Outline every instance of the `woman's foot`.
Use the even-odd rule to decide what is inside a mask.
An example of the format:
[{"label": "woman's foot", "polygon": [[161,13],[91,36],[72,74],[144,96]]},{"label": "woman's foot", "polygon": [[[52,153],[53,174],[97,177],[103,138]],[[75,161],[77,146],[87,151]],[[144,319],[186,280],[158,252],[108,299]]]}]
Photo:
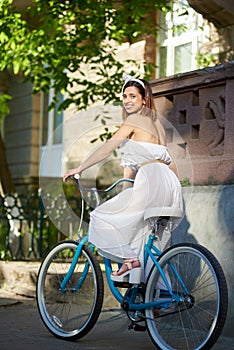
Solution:
[{"label": "woman's foot", "polygon": [[122,282],[126,282],[128,281],[129,283],[136,284],[140,283],[141,277],[141,265],[139,259],[135,258],[136,259],[125,259],[123,264],[119,270],[115,272],[112,273],[111,278],[113,281]]},{"label": "woman's foot", "polygon": [[135,258],[137,259],[125,259],[122,266],[121,267],[118,271],[112,273],[112,276],[120,276],[126,272],[131,270],[135,268],[141,267],[139,259]]}]

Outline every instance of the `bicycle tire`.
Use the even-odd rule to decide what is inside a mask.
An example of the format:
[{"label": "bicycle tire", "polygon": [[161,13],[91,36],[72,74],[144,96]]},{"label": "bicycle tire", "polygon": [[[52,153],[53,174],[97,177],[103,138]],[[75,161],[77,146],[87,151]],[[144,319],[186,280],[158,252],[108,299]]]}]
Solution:
[{"label": "bicycle tire", "polygon": [[[48,330],[56,337],[65,340],[73,340],[78,339],[86,335],[94,326],[100,314],[103,302],[104,287],[102,273],[97,259],[87,246],[83,246],[74,271],[64,291],[61,291],[60,284],[67,272],[71,264],[72,259],[79,242],[66,240],[58,243],[50,250],[43,260],[38,273],[37,284],[36,289],[37,305],[41,319]],[[84,270],[85,266],[89,268],[84,280],[79,289],[75,290],[77,283],[80,279],[81,275]]]},{"label": "bicycle tire", "polygon": [[[145,313],[148,333],[156,348],[166,350],[200,350],[209,349],[214,345],[221,333],[226,319],[228,303],[228,293],[226,280],[222,269],[219,263],[212,253],[204,247],[198,244],[192,243],[181,243],[168,248],[158,259],[161,268],[167,271],[172,289],[177,295],[186,296],[178,279],[172,271],[168,263],[173,264],[188,289],[188,296],[179,304],[174,303],[168,308],[158,310],[160,317],[154,317],[158,313],[151,309],[147,309]],[[160,296],[158,291],[164,289],[160,276],[156,266],[152,266],[147,282],[145,298],[145,302],[158,301],[163,301]]]}]

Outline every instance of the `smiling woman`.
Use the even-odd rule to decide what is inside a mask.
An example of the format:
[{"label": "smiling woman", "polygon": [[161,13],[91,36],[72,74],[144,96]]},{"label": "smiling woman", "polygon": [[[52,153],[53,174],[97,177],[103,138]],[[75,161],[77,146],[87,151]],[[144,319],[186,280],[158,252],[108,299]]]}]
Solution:
[{"label": "smiling woman", "polygon": [[[124,281],[128,278],[134,283],[138,283],[145,278],[142,268],[144,264],[143,259],[144,246],[148,237],[148,223],[143,219],[146,208],[158,207],[158,217],[166,207],[178,208],[182,212],[182,197],[180,183],[175,174],[169,167],[171,159],[165,144],[165,133],[163,127],[157,117],[150,86],[147,81],[133,78],[124,74],[125,82],[122,89],[123,101],[123,123],[116,133],[103,145],[90,156],[77,168],[70,170],[63,179],[75,174],[80,174],[85,170],[109,156],[116,148],[120,148],[121,158],[121,165],[124,169],[124,177],[135,178],[133,187],[127,188],[92,211],[90,215],[89,234],[89,241],[94,244],[102,255],[123,264],[119,271],[112,273],[112,281]],[[164,243],[164,248],[169,244],[170,236]]]},{"label": "smiling woman", "polygon": [[137,113],[143,107],[141,106],[145,104],[145,102],[143,102],[142,96],[139,92],[137,88],[133,86],[130,86],[126,88],[124,93],[123,95],[123,99],[124,107],[126,111],[128,114]]}]

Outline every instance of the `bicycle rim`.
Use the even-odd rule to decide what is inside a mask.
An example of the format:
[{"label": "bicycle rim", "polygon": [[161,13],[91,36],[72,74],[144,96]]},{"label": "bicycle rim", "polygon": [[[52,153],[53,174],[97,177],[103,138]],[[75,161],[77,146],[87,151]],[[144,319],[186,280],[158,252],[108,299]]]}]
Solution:
[{"label": "bicycle rim", "polygon": [[[81,253],[76,264],[75,269],[64,290],[61,290],[60,285],[68,271],[78,244],[76,241],[65,241],[57,244],[51,249],[43,261],[38,274],[37,287],[37,303],[39,312],[42,320],[49,331],[58,338],[72,340],[80,338],[89,332],[96,322],[100,314],[103,300],[103,280],[101,271],[98,263],[92,252],[85,246],[83,246]],[[88,270],[83,281],[77,289],[77,284],[84,275],[85,266]]]},{"label": "bicycle rim", "polygon": [[[173,291],[176,295],[182,297],[181,302],[174,302],[169,307],[160,309],[160,317],[154,318],[155,311],[151,310],[146,310],[146,321],[149,334],[154,344],[158,349],[169,350],[191,350],[210,349],[217,340],[223,328],[226,318],[228,299],[226,281],[222,270],[216,258],[205,248],[197,244],[190,243],[186,244],[178,244],[165,251],[159,259],[160,266],[166,271]],[[157,269],[153,266],[147,282],[145,302],[158,301],[163,301],[163,290],[165,286],[161,279]],[[186,293],[179,280],[181,278],[189,292]],[[178,278],[172,270],[172,265],[180,276]]]}]

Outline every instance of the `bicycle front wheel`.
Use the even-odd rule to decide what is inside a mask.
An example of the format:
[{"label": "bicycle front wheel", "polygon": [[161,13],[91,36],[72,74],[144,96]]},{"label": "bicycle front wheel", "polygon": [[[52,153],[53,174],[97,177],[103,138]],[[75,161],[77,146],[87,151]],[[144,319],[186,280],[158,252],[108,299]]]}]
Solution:
[{"label": "bicycle front wheel", "polygon": [[150,309],[146,309],[146,321],[149,334],[154,344],[158,349],[169,350],[193,350],[210,349],[217,340],[223,328],[227,313],[228,297],[226,280],[221,267],[214,255],[201,245],[191,243],[173,245],[159,257],[159,263],[165,274],[175,296],[174,300],[168,303],[171,298],[159,273],[154,265],[151,271],[147,283],[145,299],[146,302],[161,302],[161,308],[157,311]]},{"label": "bicycle front wheel", "polygon": [[80,338],[87,334],[95,324],[100,314],[102,306],[104,289],[102,273],[98,261],[88,247],[83,246],[79,257],[72,275],[64,288],[61,288],[61,284],[69,269],[78,245],[77,241],[64,241],[55,245],[49,252],[44,259],[39,270],[37,282],[37,288],[36,292],[38,309],[42,320],[44,324],[51,333],[57,337],[66,340],[72,340]]}]

